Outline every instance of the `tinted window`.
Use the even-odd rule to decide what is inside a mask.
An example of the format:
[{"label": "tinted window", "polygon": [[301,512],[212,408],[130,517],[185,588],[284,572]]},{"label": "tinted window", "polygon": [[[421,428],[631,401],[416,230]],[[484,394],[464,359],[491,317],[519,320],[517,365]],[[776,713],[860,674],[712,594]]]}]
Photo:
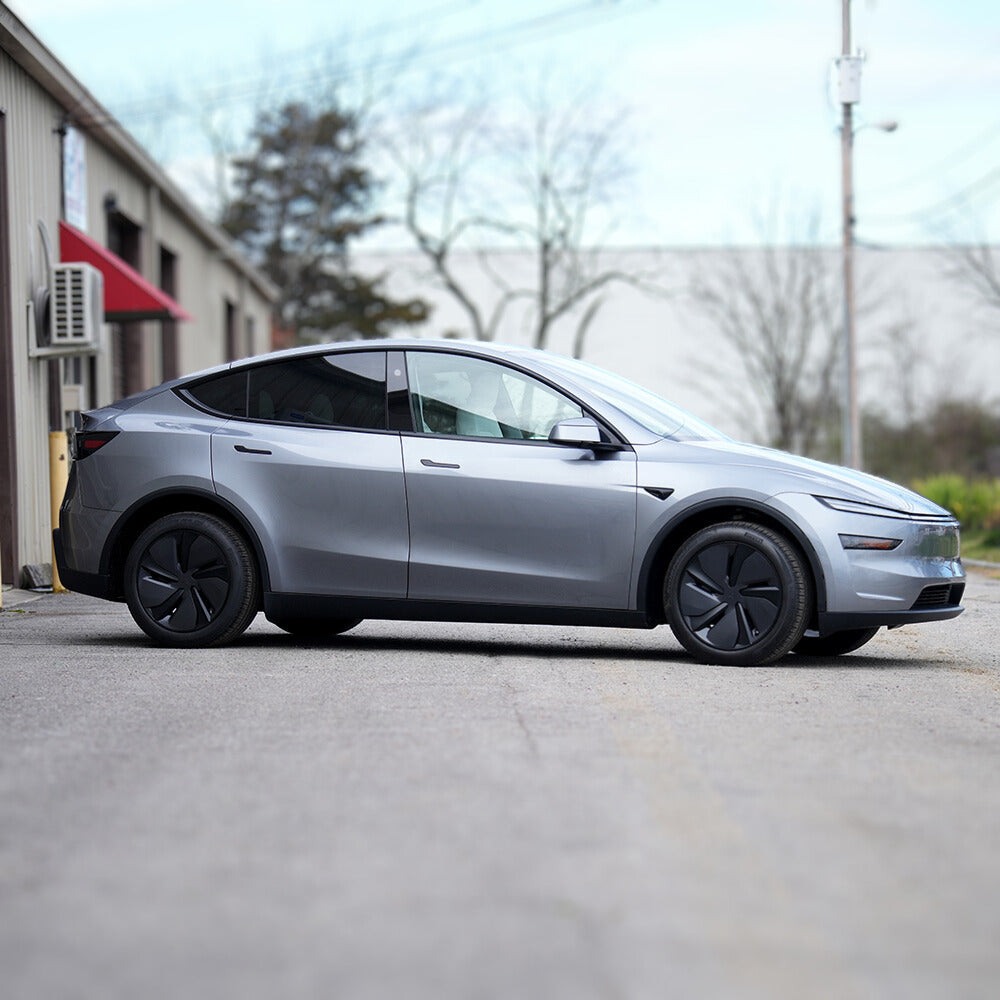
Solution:
[{"label": "tinted window", "polygon": [[186,390],[196,401],[210,410],[232,416],[245,416],[247,404],[247,377],[246,371],[227,373],[210,379]]},{"label": "tinted window", "polygon": [[515,370],[484,360],[457,355],[426,352],[410,352],[407,358],[408,371],[418,429],[426,433],[526,440],[547,439],[554,424],[564,419],[581,417],[583,413],[579,405],[537,380]]},{"label": "tinted window", "polygon": [[359,352],[355,353],[302,357],[287,361],[265,364],[250,370],[249,398],[251,418],[280,422],[386,430],[385,381],[386,358],[384,352]]}]

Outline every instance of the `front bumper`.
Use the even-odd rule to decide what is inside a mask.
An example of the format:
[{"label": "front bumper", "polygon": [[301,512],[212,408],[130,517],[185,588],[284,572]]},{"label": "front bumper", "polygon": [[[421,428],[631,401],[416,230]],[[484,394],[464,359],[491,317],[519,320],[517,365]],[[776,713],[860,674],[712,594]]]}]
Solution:
[{"label": "front bumper", "polygon": [[[965,572],[959,556],[959,524],[952,518],[887,517],[874,514],[846,512],[828,508],[811,495],[786,493],[772,498],[772,502],[805,529],[824,573],[816,613],[816,627],[820,634],[879,625],[893,626],[951,619],[962,613],[961,599],[965,588]],[[847,549],[841,541],[841,535],[899,539],[899,544],[891,550]]]},{"label": "front bumper", "polygon": [[[817,630],[820,635],[825,635],[835,632],[877,626],[899,627],[903,625],[952,619],[958,616],[964,609],[960,602],[966,585],[962,582],[943,585],[947,590],[947,597],[943,602],[919,606],[903,611],[847,612],[820,612],[817,616]],[[933,586],[925,589],[930,590],[937,589]]]}]

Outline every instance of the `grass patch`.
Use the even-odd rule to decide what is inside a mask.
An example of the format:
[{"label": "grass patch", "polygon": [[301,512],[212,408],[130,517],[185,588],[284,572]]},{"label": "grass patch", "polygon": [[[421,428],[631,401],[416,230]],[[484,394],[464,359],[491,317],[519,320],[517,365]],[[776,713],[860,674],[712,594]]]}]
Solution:
[{"label": "grass patch", "polygon": [[1000,530],[995,529],[991,530],[963,530],[961,550],[964,558],[995,562],[1000,564]]}]

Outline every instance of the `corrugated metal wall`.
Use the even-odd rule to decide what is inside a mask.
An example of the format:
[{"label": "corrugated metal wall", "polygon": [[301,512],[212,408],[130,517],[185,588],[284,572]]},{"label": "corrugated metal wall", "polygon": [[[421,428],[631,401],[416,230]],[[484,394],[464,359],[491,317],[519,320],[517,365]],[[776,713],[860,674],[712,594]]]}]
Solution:
[{"label": "corrugated metal wall", "polygon": [[[10,206],[12,328],[17,426],[0,430],[15,435],[17,454],[18,564],[48,562],[51,554],[48,473],[48,362],[28,359],[27,304],[34,284],[44,282],[45,270],[38,221],[44,223],[51,241],[54,262],[58,261],[58,226],[61,208],[61,146],[58,131],[64,111],[5,51],[0,51],[0,106],[6,112]],[[105,196],[113,194],[119,209],[142,229],[142,270],[148,281],[160,285],[160,244],[177,256],[177,298],[195,321],[179,324],[180,369],[185,373],[227,361],[225,320],[227,299],[237,310],[240,354],[259,353],[269,348],[270,310],[264,295],[203,234],[185,220],[185,212],[170,204],[157,188],[83,130],[86,146],[88,233],[99,242],[106,245]],[[110,328],[105,327],[99,354],[95,406],[112,401]],[[145,374],[148,385],[161,381],[159,321],[141,324],[147,344]],[[251,317],[254,334],[248,343],[244,333],[247,317]]]},{"label": "corrugated metal wall", "polygon": [[12,314],[10,326],[14,336],[14,369],[17,421],[15,427],[2,430],[15,436],[17,457],[18,559],[20,564],[50,561],[51,549],[46,545],[50,523],[48,459],[48,393],[46,361],[28,360],[28,302],[35,283],[45,283],[45,268],[37,222],[41,219],[48,231],[56,254],[60,205],[60,164],[58,127],[62,112],[6,54],[0,53],[0,102],[7,112]]}]

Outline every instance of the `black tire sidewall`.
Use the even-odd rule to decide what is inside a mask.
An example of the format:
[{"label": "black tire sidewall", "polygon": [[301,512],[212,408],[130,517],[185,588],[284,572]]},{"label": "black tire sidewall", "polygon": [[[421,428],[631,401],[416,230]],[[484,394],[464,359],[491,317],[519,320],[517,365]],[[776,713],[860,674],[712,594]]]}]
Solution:
[{"label": "black tire sidewall", "polygon": [[[198,512],[168,514],[151,524],[139,534],[129,551],[124,572],[124,587],[127,604],[134,620],[144,632],[160,644],[177,647],[199,647],[217,645],[230,641],[246,629],[256,612],[257,595],[256,565],[242,536],[228,524],[215,516]],[[226,562],[230,577],[230,588],[224,605],[209,624],[190,632],[180,632],[165,628],[151,618],[143,606],[137,591],[139,563],[143,555],[156,540],[166,534],[180,530],[193,531],[204,536],[217,546]]]},{"label": "black tire sidewall", "polygon": [[[761,665],[772,662],[784,656],[800,641],[805,630],[811,608],[811,584],[801,556],[785,537],[772,529],[751,523],[729,522],[703,528],[686,540],[671,559],[664,581],[663,598],[665,615],[676,638],[699,662],[740,666]],[[689,628],[680,610],[678,596],[682,578],[687,567],[698,552],[711,546],[729,542],[740,542],[756,549],[767,558],[777,573],[782,591],[781,605],[775,623],[756,641],[741,650],[723,650],[704,642]]]}]

